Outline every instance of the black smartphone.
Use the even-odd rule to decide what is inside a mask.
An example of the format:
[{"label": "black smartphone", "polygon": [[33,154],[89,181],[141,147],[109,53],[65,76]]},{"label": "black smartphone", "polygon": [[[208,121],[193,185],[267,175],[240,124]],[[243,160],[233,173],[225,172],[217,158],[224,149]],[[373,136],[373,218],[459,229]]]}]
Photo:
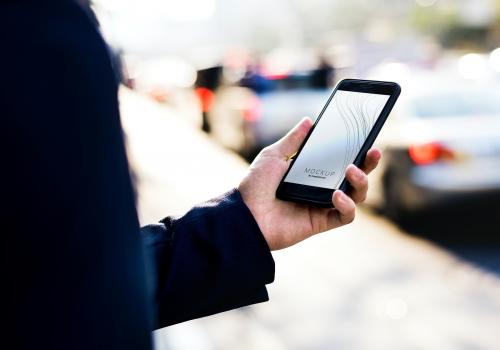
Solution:
[{"label": "black smartphone", "polygon": [[363,163],[367,152],[373,144],[383,125],[401,92],[401,88],[397,83],[391,82],[350,79],[346,79],[338,83],[311,129],[305,140],[292,160],[288,170],[281,181],[276,193],[277,198],[290,201],[321,207],[333,207],[332,198],[333,192],[338,189],[346,192],[350,186],[345,178],[346,167],[352,163],[360,167]]}]

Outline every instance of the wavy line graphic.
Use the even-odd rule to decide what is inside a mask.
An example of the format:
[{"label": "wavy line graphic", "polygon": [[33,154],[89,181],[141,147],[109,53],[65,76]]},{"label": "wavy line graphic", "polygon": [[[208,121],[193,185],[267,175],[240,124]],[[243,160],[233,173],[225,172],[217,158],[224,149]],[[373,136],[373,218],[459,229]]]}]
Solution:
[{"label": "wavy line graphic", "polygon": [[359,93],[352,93],[348,94],[338,94],[335,99],[340,118],[341,118],[345,127],[346,137],[344,158],[342,164],[343,172],[337,173],[336,184],[336,188],[340,187],[341,182],[345,175],[345,170],[349,164],[353,162],[357,154],[363,145],[382,110],[385,105],[380,103],[379,95]]},{"label": "wavy line graphic", "polygon": [[[333,189],[338,188],[345,175],[345,171],[348,165],[353,162],[357,154],[361,148],[389,97],[388,95],[381,95],[338,90],[319,121],[315,129],[300,154],[294,162],[292,168],[287,176],[285,181],[296,183]],[[310,169],[327,172],[332,175],[325,177],[318,177],[310,176]]]}]

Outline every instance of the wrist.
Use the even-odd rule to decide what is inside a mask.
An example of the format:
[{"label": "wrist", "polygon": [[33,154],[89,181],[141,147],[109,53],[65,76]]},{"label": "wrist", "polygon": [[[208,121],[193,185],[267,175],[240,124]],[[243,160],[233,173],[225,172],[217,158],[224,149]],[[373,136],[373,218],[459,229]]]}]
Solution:
[{"label": "wrist", "polygon": [[268,237],[267,230],[263,222],[262,217],[258,209],[258,205],[253,198],[256,196],[252,196],[252,192],[246,188],[244,182],[237,187],[240,194],[243,202],[248,210],[251,214],[259,229],[268,246],[271,250],[272,245]]}]

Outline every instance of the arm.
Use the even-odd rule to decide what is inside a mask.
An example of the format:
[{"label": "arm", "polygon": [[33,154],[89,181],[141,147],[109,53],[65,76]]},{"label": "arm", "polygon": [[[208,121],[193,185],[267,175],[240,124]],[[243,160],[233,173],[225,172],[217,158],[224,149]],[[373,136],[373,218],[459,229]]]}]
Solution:
[{"label": "arm", "polygon": [[[0,16],[6,28],[15,28],[16,37],[9,36],[9,30],[2,31],[2,42],[6,43],[6,55],[1,58],[4,67],[13,67],[5,77],[0,101],[8,132],[2,139],[2,149],[10,151],[5,159],[11,173],[3,184],[10,184],[3,199],[12,205],[2,216],[9,232],[12,261],[21,262],[12,278],[15,294],[26,290],[26,297],[18,302],[33,315],[51,315],[48,323],[18,311],[19,320],[32,319],[41,324],[53,324],[57,331],[69,336],[68,326],[90,333],[87,339],[112,337],[104,326],[136,330],[118,332],[128,339],[147,327],[144,275],[140,238],[120,125],[115,83],[106,49],[100,36],[77,8],[62,1],[63,8],[43,7],[34,11],[28,27],[16,25],[18,18],[29,16],[22,6],[12,15]],[[154,261],[158,263],[150,276],[157,288],[151,288],[157,301],[155,311],[162,326],[266,300],[265,284],[273,279],[274,267],[269,250],[256,224],[236,190],[224,197],[192,210],[182,218],[170,218],[157,225],[144,228],[147,245]],[[51,333],[43,326],[34,330],[35,334]],[[71,305],[81,305],[73,314],[64,312],[72,309]],[[46,25],[46,18],[50,18],[51,26]],[[74,325],[67,323],[66,319],[74,320]],[[224,232],[235,236],[222,237]],[[94,304],[107,306],[95,309]],[[52,296],[51,290],[59,291]]]},{"label": "arm", "polygon": [[185,215],[179,218],[165,218],[160,224],[147,226],[142,229],[146,242],[147,250],[150,256],[151,281],[155,295],[154,299],[156,304],[158,327],[163,327],[176,323],[268,300],[265,285],[272,282],[274,278],[274,262],[267,244],[250,212],[242,200],[240,193],[235,189],[220,197],[195,207]]},{"label": "arm", "polygon": [[195,208],[179,219],[167,218],[160,224],[142,228],[147,240],[148,251],[152,255],[153,283],[160,327],[254,303],[268,300],[264,285],[273,282],[274,264],[269,250],[281,249],[299,242],[312,235],[347,224],[354,219],[355,203],[364,201],[368,185],[366,173],[374,169],[381,155],[377,149],[368,152],[363,171],[351,165],[346,175],[353,188],[348,196],[337,190],[332,199],[336,209],[314,208],[275,199],[275,190],[289,165],[285,157],[297,150],[312,124],[309,119],[305,119],[281,140],[262,151],[251,166],[247,175],[240,184],[238,191],[234,190],[226,195]]}]

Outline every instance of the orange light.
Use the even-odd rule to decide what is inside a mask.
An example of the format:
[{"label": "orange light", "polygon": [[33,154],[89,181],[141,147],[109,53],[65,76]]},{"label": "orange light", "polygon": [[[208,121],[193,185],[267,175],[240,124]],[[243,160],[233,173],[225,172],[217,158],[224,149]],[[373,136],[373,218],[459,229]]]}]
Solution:
[{"label": "orange light", "polygon": [[211,108],[213,104],[215,97],[215,95],[210,89],[202,87],[198,87],[200,88],[196,88],[196,93],[199,98],[200,99],[202,112],[208,112]]},{"label": "orange light", "polygon": [[412,161],[419,165],[425,165],[433,163],[439,160],[449,160],[454,158],[454,154],[452,151],[441,144],[436,142],[424,144],[416,145],[411,145],[409,148],[409,154]]}]

